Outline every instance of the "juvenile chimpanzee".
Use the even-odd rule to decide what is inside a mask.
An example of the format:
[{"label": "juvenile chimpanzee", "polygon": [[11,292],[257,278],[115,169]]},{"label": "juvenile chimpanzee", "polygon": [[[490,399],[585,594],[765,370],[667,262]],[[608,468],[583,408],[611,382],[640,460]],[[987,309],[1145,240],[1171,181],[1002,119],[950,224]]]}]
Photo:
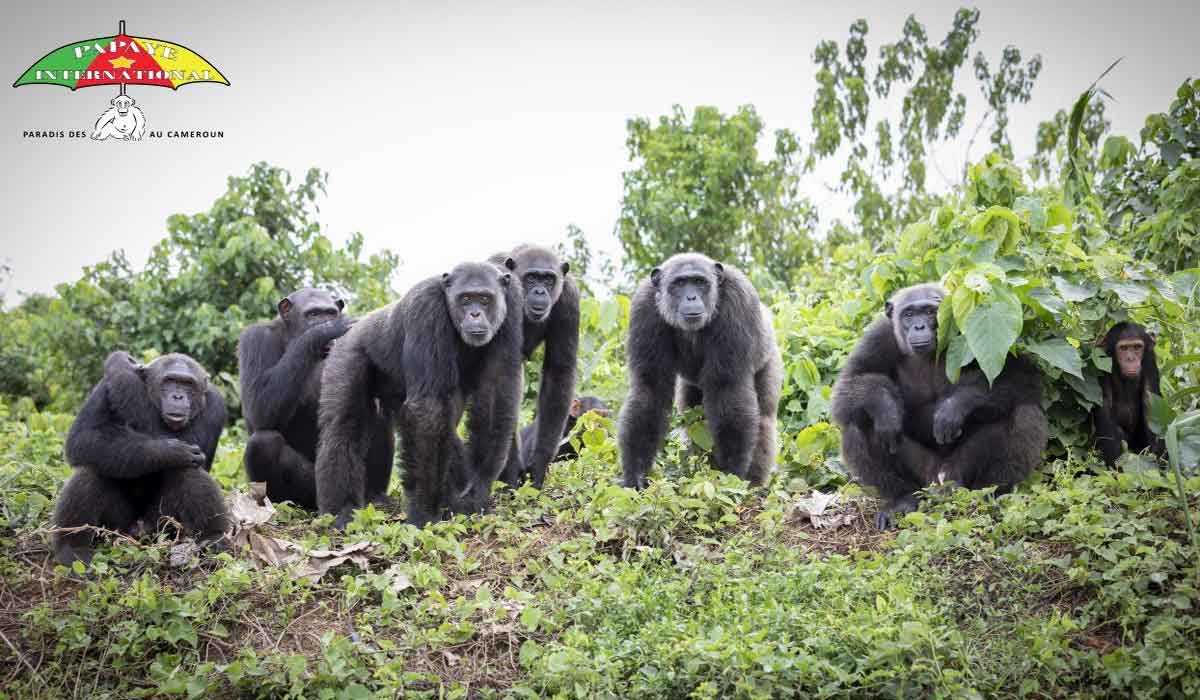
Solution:
[{"label": "juvenile chimpanzee", "polygon": [[[557,451],[552,461],[560,461],[572,459],[578,456],[578,452],[572,443],[570,438],[579,418],[590,410],[606,418],[610,413],[609,407],[602,399],[593,396],[575,397],[571,404],[567,419]],[[523,453],[532,442],[533,434],[536,428],[536,422],[524,427],[520,431],[521,448]]]},{"label": "juvenile chimpanzee", "polygon": [[[244,465],[249,481],[266,481],[266,495],[275,502],[289,500],[309,509],[317,506],[314,465],[318,441],[318,410],[323,365],[334,341],[348,331],[354,321],[342,314],[345,302],[322,290],[306,288],[294,292],[278,302],[278,317],[272,321],[253,325],[244,330],[237,345],[244,416],[251,435],[245,450]],[[366,458],[368,498],[386,495],[393,462],[394,439],[390,418],[375,410],[369,418],[370,445]]]},{"label": "juvenile chimpanzee", "polygon": [[[134,362],[127,353],[113,352],[105,363],[105,376],[92,390],[69,431],[65,447],[66,459],[76,470],[62,488],[55,507],[54,522],[59,529],[91,525],[134,534],[157,527],[162,516],[172,518],[204,539],[220,535],[227,529],[227,511],[219,485],[208,475],[227,416],[221,394],[208,384],[208,376],[192,358],[181,354],[165,354],[146,367]],[[54,535],[55,558],[66,565],[75,560],[91,561],[93,532],[85,531]]]},{"label": "juvenile chimpanzee", "polygon": [[[462,263],[448,273],[418,283],[400,301],[367,315],[336,343],[325,365],[319,415],[320,437],[316,464],[317,500],[321,512],[336,514],[335,526],[344,527],[355,509],[366,505],[368,481],[365,460],[377,404],[386,412],[399,411],[408,522],[419,527],[440,516],[443,508],[455,512],[478,512],[486,507],[492,482],[501,475],[517,425],[521,380],[521,316],[509,311],[521,308],[523,301],[519,286],[511,283],[511,274],[488,263]],[[469,401],[468,442],[464,447],[455,430]]]},{"label": "juvenile chimpanzee", "polygon": [[1123,451],[1122,442],[1133,452],[1148,450],[1161,458],[1165,453],[1165,445],[1162,439],[1152,432],[1147,421],[1148,393],[1160,394],[1160,379],[1154,347],[1155,341],[1142,325],[1130,322],[1122,322],[1113,326],[1104,337],[1103,346],[1114,362],[1113,373],[1101,379],[1103,404],[1094,408],[1092,413],[1096,445],[1108,465],[1112,467]]},{"label": "juvenile chimpanzee", "polygon": [[776,415],[782,380],[781,355],[775,341],[772,318],[749,280],[739,271],[698,253],[673,255],[639,285],[632,302],[628,343],[630,392],[620,416],[619,438],[625,486],[641,489],[646,486],[646,476],[667,431],[672,394],[676,392],[679,411],[701,404],[714,442],[716,467],[757,484],[763,483],[773,468],[777,454]]},{"label": "juvenile chimpanzee", "polygon": [[580,313],[578,288],[569,275],[569,264],[560,260],[553,251],[539,246],[524,244],[507,253],[496,254],[490,261],[511,270],[520,282],[524,295],[522,327],[523,342],[522,353],[527,361],[544,342],[543,362],[533,429],[521,432],[520,445],[514,433],[504,480],[511,486],[517,486],[527,473],[536,487],[542,487],[548,465],[556,453],[567,421],[575,384]]},{"label": "juvenile chimpanzee", "polygon": [[1048,437],[1048,426],[1041,407],[1041,377],[1035,366],[1024,357],[1009,357],[1003,370],[990,387],[983,372],[974,363],[962,370],[958,382],[952,384],[946,377],[944,358],[937,358],[937,310],[947,293],[937,284],[922,284],[899,290],[885,306],[885,315],[867,329],[841,371],[833,391],[831,412],[842,431],[842,455],[858,481],[878,488],[885,501],[875,520],[880,530],[893,526],[897,516],[917,509],[916,490],[934,483],[954,482],[972,489],[994,485],[1003,493],[1027,477],[1040,462]]}]

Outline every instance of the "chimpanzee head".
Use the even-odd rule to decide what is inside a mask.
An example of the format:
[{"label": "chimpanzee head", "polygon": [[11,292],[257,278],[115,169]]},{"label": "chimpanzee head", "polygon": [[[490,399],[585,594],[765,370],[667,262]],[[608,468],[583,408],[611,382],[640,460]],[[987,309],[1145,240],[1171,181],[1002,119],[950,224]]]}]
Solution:
[{"label": "chimpanzee head", "polygon": [[896,340],[903,354],[915,354],[928,355],[936,352],[937,342],[937,316],[939,306],[948,293],[937,283],[924,283],[899,290],[885,305],[886,316],[891,319]]},{"label": "chimpanzee head", "polygon": [[607,418],[610,414],[610,410],[606,402],[597,397],[591,396],[583,396],[574,398],[570,408],[570,416],[577,418],[590,411],[594,411],[599,415]]},{"label": "chimpanzee head", "polygon": [[1128,380],[1138,380],[1152,372],[1157,372],[1154,350],[1154,338],[1143,326],[1130,322],[1122,322],[1113,326],[1106,335],[1103,342],[1107,354],[1117,362],[1114,370],[1119,369],[1121,376]]},{"label": "chimpanzee head", "polygon": [[278,302],[279,317],[284,321],[289,336],[297,337],[313,326],[338,318],[345,306],[345,302],[326,291],[313,288],[302,288],[285,297]]},{"label": "chimpanzee head", "polygon": [[119,115],[124,116],[129,112],[130,107],[136,104],[136,101],[131,97],[122,94],[115,97],[110,100],[110,104],[117,109]]},{"label": "chimpanzee head", "polygon": [[554,252],[546,248],[532,245],[521,245],[504,262],[505,267],[516,275],[523,287],[525,300],[524,311],[525,317],[531,322],[541,322],[547,319],[561,294],[565,277],[570,268],[569,263],[560,260]]},{"label": "chimpanzee head", "polygon": [[697,331],[708,325],[717,313],[724,270],[723,265],[699,253],[686,253],[673,256],[651,272],[651,282],[655,289],[657,307],[660,315],[666,323],[681,330]]},{"label": "chimpanzee head", "polygon": [[182,430],[205,410],[208,385],[208,376],[198,363],[187,355],[174,353],[161,356],[148,365],[138,367],[137,371],[142,375],[151,401],[158,406],[162,420],[168,429],[177,432]]},{"label": "chimpanzee head", "polygon": [[442,280],[448,312],[463,342],[471,347],[482,347],[490,342],[506,318],[506,289],[511,282],[511,274],[487,263],[463,263],[456,266],[451,272],[443,274]]}]

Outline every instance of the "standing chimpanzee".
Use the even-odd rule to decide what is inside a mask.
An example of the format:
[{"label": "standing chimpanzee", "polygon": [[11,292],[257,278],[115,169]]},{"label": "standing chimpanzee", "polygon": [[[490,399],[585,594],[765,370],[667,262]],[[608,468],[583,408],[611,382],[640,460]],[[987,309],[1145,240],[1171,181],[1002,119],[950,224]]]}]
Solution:
[{"label": "standing chimpanzee", "polygon": [[963,369],[956,384],[947,380],[944,359],[936,357],[938,308],[947,294],[938,284],[922,284],[899,290],[885,306],[885,315],[867,329],[841,371],[833,391],[831,412],[842,431],[842,455],[858,481],[878,488],[886,502],[875,520],[880,530],[893,526],[897,516],[917,509],[915,491],[933,483],[954,482],[972,489],[996,485],[1002,494],[1021,481],[1040,463],[1048,438],[1048,427],[1041,405],[1041,377],[1035,366],[1024,357],[1010,357],[992,386],[975,363]]},{"label": "standing chimpanzee", "polygon": [[[603,417],[609,416],[610,412],[608,405],[600,398],[592,396],[575,397],[571,404],[567,419],[557,451],[552,460],[556,462],[577,458],[578,453],[570,438],[579,418],[587,412],[592,411]],[[533,434],[537,425],[536,421],[520,430],[520,445],[522,452],[522,457],[533,441]]]},{"label": "standing chimpanzee", "polygon": [[[160,518],[172,518],[205,540],[223,534],[228,526],[227,510],[220,488],[208,474],[226,418],[225,404],[199,364],[184,354],[163,355],[147,366],[134,363],[127,353],[117,351],[106,360],[104,377],[92,390],[69,431],[65,447],[66,459],[76,470],[62,488],[55,507],[54,522],[57,528],[96,526],[135,534],[158,527]],[[91,559],[94,534],[89,530],[54,535],[55,558],[63,564]]]},{"label": "standing chimpanzee", "polygon": [[522,354],[527,361],[541,344],[545,345],[533,430],[521,432],[520,438],[514,433],[508,463],[505,469],[505,481],[515,488],[528,473],[534,485],[540,488],[544,482],[547,468],[556,453],[567,421],[575,384],[580,314],[578,289],[573,279],[567,276],[569,263],[562,261],[552,250],[524,243],[507,254],[499,253],[489,260],[510,269],[520,282],[524,295],[522,330],[523,341]]},{"label": "standing chimpanzee", "polygon": [[[317,499],[321,512],[336,514],[335,527],[344,527],[356,508],[366,505],[368,480],[364,461],[371,437],[369,429],[378,406],[388,413],[399,410],[408,522],[419,527],[440,516],[444,508],[457,513],[479,512],[486,507],[492,482],[500,476],[508,457],[508,449],[517,428],[522,370],[520,314],[509,311],[522,308],[523,300],[519,285],[511,284],[511,274],[488,263],[462,263],[446,274],[419,282],[400,301],[367,315],[336,343],[325,365],[319,415],[320,439],[316,463]],[[456,432],[467,401],[470,405],[467,443],[464,447]]]},{"label": "standing chimpanzee", "polygon": [[1155,340],[1142,325],[1130,322],[1122,322],[1113,326],[1103,338],[1103,347],[1114,362],[1116,371],[1101,379],[1103,404],[1094,408],[1092,414],[1095,433],[1095,442],[1106,463],[1111,467],[1124,450],[1122,443],[1126,443],[1132,452],[1148,450],[1161,458],[1165,453],[1164,441],[1152,432],[1147,421],[1148,393],[1160,394],[1160,380],[1154,348]]},{"label": "standing chimpanzee", "polygon": [[[248,480],[266,482],[266,495],[273,501],[289,500],[308,509],[317,507],[314,465],[318,441],[317,417],[323,365],[334,341],[348,331],[354,321],[343,315],[344,301],[320,289],[303,288],[278,301],[278,319],[249,326],[241,335],[238,346],[241,393],[246,423],[251,435],[245,450],[244,464]],[[367,428],[372,440],[366,457],[368,498],[380,498],[386,494],[393,463],[394,439],[390,418],[375,410]]]},{"label": "standing chimpanzee", "polygon": [[677,408],[682,411],[702,404],[715,449],[715,465],[721,470],[762,485],[773,468],[777,453],[776,416],[782,381],[781,355],[775,341],[772,318],[749,280],[739,271],[698,253],[673,255],[639,285],[632,302],[628,343],[628,356],[631,390],[620,417],[619,440],[626,487],[645,488],[647,473],[666,434],[672,394],[677,393]]}]

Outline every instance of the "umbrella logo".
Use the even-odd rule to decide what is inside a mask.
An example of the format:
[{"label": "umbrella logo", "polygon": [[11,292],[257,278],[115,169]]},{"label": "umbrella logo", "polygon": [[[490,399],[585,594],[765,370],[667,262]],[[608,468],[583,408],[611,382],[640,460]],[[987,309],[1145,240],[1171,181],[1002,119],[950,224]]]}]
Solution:
[{"label": "umbrella logo", "polygon": [[180,44],[152,38],[128,36],[122,19],[117,35],[74,42],[61,46],[39,59],[13,83],[14,88],[26,85],[60,85],[73,91],[81,88],[99,86],[119,86],[119,91],[96,121],[91,136],[95,140],[137,141],[146,134],[146,116],[126,90],[127,85],[141,85],[165,87],[176,90],[183,85],[206,82],[230,85],[229,81],[209,62],[197,53]]}]

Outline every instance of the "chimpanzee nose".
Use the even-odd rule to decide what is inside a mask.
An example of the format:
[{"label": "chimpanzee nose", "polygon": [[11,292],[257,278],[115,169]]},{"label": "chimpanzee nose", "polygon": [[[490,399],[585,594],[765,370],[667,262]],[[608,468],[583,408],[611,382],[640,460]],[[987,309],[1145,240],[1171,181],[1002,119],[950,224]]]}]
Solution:
[{"label": "chimpanzee nose", "polygon": [[687,301],[692,302],[697,301],[698,297],[695,295],[687,295],[686,298]]},{"label": "chimpanzee nose", "polygon": [[539,296],[545,296],[547,292],[546,291],[546,290],[542,288],[538,288],[533,291],[534,295]]},{"label": "chimpanzee nose", "polygon": [[184,399],[184,395],[181,393],[173,393],[170,398],[174,401],[181,401]]},{"label": "chimpanzee nose", "polygon": [[470,317],[473,318],[479,318],[482,312],[478,311],[471,311],[470,313]]}]

